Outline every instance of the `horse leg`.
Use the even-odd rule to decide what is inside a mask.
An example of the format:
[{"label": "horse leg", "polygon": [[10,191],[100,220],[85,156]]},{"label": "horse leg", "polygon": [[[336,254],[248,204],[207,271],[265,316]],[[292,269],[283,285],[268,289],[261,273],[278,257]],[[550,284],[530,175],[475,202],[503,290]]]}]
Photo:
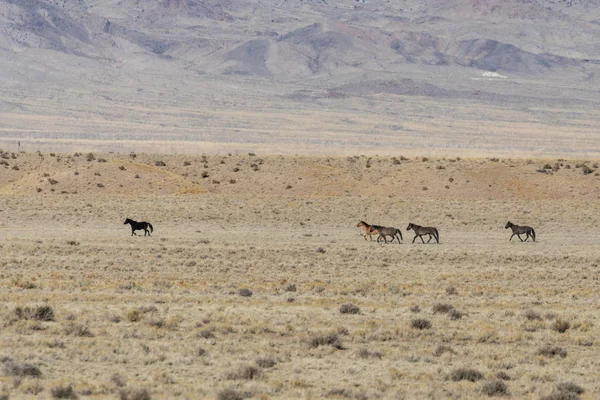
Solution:
[{"label": "horse leg", "polygon": [[523,242],[523,240],[520,236],[520,234],[517,234],[517,235],[521,242]]},{"label": "horse leg", "polygon": [[515,233],[513,233],[510,238],[509,241],[511,241],[513,236],[515,236]]},{"label": "horse leg", "polygon": [[429,235],[429,239],[428,239],[427,243],[431,243],[430,242],[432,238],[432,235],[431,234],[427,234]]},{"label": "horse leg", "polygon": [[421,238],[423,244],[425,244],[425,242],[422,235],[418,236]]},{"label": "horse leg", "polygon": [[418,236],[417,234],[413,239],[412,243],[414,244],[415,241]]}]

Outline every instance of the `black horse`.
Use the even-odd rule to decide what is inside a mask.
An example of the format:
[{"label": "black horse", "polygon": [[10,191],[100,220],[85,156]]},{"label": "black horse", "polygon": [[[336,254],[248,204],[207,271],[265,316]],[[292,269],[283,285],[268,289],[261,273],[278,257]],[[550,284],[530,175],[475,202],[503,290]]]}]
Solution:
[{"label": "black horse", "polygon": [[138,236],[135,233],[136,230],[142,230],[146,231],[144,236],[148,235],[151,236],[150,233],[153,232],[153,227],[150,223],[143,221],[145,222],[138,222],[127,218],[124,223],[125,224],[130,224],[131,226],[132,232],[132,236],[134,235]]},{"label": "black horse", "polygon": [[[511,241],[513,236],[517,235],[521,242],[526,241],[531,237],[535,243],[536,239],[536,236],[535,231],[532,227],[528,226],[519,226],[514,224],[509,221],[505,226],[505,229],[511,228],[512,232],[513,232],[509,240],[510,241]],[[520,234],[526,234],[526,236],[525,241],[521,238]]]}]

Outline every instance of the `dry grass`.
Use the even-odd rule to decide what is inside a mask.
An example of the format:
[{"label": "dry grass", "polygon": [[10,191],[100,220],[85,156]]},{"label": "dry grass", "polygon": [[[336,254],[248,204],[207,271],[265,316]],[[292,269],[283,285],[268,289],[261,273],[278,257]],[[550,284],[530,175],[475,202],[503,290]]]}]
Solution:
[{"label": "dry grass", "polygon": [[[4,170],[1,180],[0,297],[2,390],[11,398],[50,397],[53,388],[70,386],[81,397],[136,399],[181,397],[198,398],[433,398],[455,397],[476,399],[503,391],[495,379],[504,381],[512,398],[539,399],[545,396],[600,398],[595,375],[600,318],[591,306],[596,300],[600,215],[598,178],[580,172],[563,181],[560,174],[574,172],[563,167],[553,175],[537,174],[533,168],[550,162],[463,160],[402,160],[401,165],[373,156],[370,169],[344,159],[317,159],[265,157],[261,166],[257,157],[206,157],[210,174],[225,183],[238,163],[236,191],[223,184],[197,194],[181,194],[179,190],[194,188],[178,172],[202,182],[203,162],[198,159],[161,156],[167,166],[154,167],[155,158],[141,153],[135,157],[99,154],[107,163],[88,163],[85,156],[58,155],[39,160],[18,155],[20,171]],[[365,241],[355,225],[360,219],[404,228],[410,220],[439,226],[441,245],[410,244],[410,234],[401,246]],[[508,242],[509,233],[502,228],[508,219],[535,225],[538,243]],[[152,237],[131,237],[124,216],[150,221],[156,228]],[[376,177],[380,186],[366,187],[367,197],[352,192],[353,181],[367,183]],[[44,172],[56,178],[68,195],[51,194]],[[429,186],[428,198],[419,191],[395,194],[396,187],[420,186]],[[156,190],[156,194],[126,194],[141,182]],[[459,189],[450,196],[441,192],[451,176]],[[98,195],[94,172],[106,180],[106,192]],[[562,382],[575,382],[585,393],[557,388]],[[510,185],[520,185],[522,200],[505,193]],[[361,306],[358,314],[340,313],[340,305]],[[428,321],[429,329],[412,328],[412,320]],[[546,185],[555,185],[558,199],[545,193]],[[253,291],[251,298],[238,295],[240,287]],[[260,171],[251,171],[250,163],[260,164]],[[392,168],[406,168],[398,177]]]}]

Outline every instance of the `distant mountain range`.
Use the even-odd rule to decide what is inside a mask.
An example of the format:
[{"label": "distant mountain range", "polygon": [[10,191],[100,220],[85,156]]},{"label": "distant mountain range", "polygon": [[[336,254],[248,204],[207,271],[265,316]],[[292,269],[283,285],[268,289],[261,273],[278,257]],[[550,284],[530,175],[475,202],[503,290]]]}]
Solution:
[{"label": "distant mountain range", "polygon": [[[455,111],[446,118],[472,120],[479,110],[494,119],[516,122],[506,108],[556,107],[577,114],[577,129],[592,147],[597,145],[591,129],[597,118],[592,111],[600,102],[597,90],[600,55],[600,0],[462,0],[380,1],[356,0],[0,0],[0,119],[0,139],[141,140],[276,144],[282,139],[273,122],[274,113],[292,125],[299,110],[317,110],[316,119],[331,120],[322,112],[353,115],[357,113],[392,116],[409,111],[389,109],[390,95],[400,102],[408,101],[414,127],[435,135],[436,127],[426,124],[431,115],[417,106],[430,101],[443,109],[459,101],[472,115],[457,116]],[[528,123],[564,127],[575,121],[569,115],[540,110],[521,116]],[[318,141],[318,128],[304,122],[295,124],[296,142]],[[349,138],[342,129],[329,139],[332,147],[348,145]],[[359,130],[349,125],[347,135],[363,135],[370,123],[366,119]],[[381,132],[400,136],[408,134],[402,129]],[[456,137],[468,133],[464,126]],[[487,70],[498,74],[484,76]]]}]

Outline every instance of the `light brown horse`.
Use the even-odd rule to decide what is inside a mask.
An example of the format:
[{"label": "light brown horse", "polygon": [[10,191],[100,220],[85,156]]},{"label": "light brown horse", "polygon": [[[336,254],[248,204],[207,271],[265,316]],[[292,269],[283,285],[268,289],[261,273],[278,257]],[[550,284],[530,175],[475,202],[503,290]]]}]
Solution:
[{"label": "light brown horse", "polygon": [[376,229],[374,225],[371,225],[361,220],[357,225],[357,227],[362,228],[363,228],[365,232],[364,236],[363,234],[365,240],[367,240],[367,236],[369,236],[371,241],[373,240],[372,236],[377,235],[379,235],[379,233],[377,229]]}]

